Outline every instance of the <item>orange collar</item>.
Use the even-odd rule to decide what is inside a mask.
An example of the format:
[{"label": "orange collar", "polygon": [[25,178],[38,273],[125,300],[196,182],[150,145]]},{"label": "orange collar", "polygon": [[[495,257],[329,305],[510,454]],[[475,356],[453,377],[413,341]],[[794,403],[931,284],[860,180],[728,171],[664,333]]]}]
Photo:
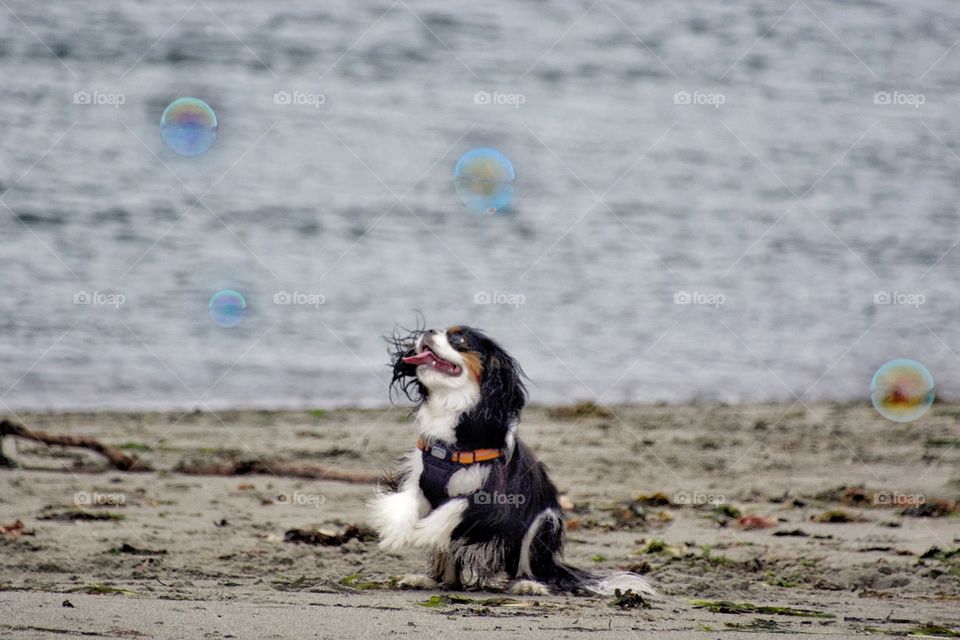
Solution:
[{"label": "orange collar", "polygon": [[469,451],[452,450],[432,443],[431,441],[425,441],[421,435],[418,439],[417,448],[425,453],[429,453],[435,457],[460,464],[467,465],[479,462],[484,462],[496,459],[504,455],[503,449],[480,449]]}]

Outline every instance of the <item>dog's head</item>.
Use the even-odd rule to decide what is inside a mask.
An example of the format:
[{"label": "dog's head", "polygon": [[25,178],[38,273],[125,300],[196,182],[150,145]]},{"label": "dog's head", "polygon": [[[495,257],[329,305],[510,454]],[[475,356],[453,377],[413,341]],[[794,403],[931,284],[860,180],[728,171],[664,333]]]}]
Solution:
[{"label": "dog's head", "polygon": [[526,391],[523,381],[524,374],[519,364],[498,344],[480,330],[465,326],[453,326],[443,330],[416,330],[405,336],[393,337],[392,363],[393,373],[391,388],[401,390],[412,400],[418,403],[428,401],[435,395],[460,395],[476,399],[466,410],[475,417],[489,422],[508,423],[518,417],[526,400]]}]

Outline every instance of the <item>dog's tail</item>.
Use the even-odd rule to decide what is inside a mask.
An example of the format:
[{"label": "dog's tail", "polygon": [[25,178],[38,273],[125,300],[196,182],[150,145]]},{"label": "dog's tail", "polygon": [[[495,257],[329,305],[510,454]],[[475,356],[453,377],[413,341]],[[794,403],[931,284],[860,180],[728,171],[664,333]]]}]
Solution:
[{"label": "dog's tail", "polygon": [[522,544],[520,558],[519,573],[530,577],[549,586],[551,590],[572,593],[586,592],[598,595],[614,595],[617,590],[624,592],[630,590],[638,594],[655,595],[656,591],[643,577],[630,572],[619,572],[609,576],[601,576],[567,565],[560,560],[563,541],[563,520],[554,509],[547,509],[537,515],[526,532]]}]

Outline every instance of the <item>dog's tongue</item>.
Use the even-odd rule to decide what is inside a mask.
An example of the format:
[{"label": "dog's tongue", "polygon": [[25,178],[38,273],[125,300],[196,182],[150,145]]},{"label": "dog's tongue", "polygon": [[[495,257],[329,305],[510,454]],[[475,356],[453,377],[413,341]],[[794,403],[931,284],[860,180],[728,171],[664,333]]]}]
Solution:
[{"label": "dog's tongue", "polygon": [[428,350],[424,350],[423,352],[415,355],[403,357],[402,359],[403,363],[419,366],[419,365],[428,364],[437,360],[433,353]]}]

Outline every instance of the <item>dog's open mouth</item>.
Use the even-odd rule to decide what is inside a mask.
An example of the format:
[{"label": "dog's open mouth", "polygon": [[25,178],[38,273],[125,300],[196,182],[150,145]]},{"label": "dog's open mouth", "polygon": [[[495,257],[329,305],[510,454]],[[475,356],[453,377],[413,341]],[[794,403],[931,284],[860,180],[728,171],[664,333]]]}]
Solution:
[{"label": "dog's open mouth", "polygon": [[462,369],[457,365],[441,358],[431,350],[428,346],[424,346],[422,351],[415,355],[403,357],[402,360],[404,363],[419,366],[423,365],[428,366],[440,372],[450,375],[458,375]]}]

